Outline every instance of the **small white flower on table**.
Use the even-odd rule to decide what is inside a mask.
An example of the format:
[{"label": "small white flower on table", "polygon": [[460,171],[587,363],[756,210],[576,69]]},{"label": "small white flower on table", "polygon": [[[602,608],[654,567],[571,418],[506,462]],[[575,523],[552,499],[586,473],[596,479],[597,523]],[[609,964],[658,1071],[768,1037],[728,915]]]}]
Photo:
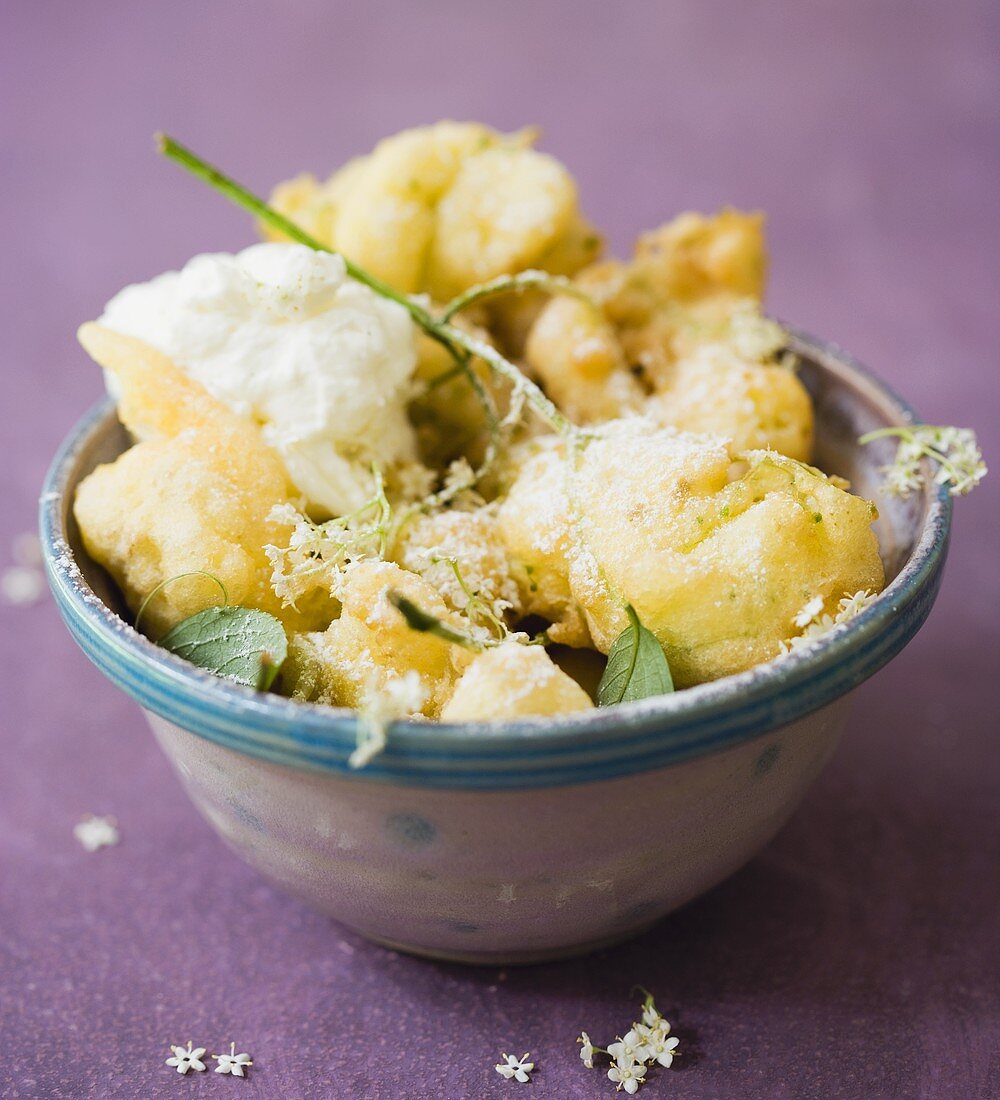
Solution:
[{"label": "small white flower on table", "polygon": [[589,1069],[593,1068],[594,1047],[590,1038],[586,1031],[582,1031],[580,1036],[576,1041],[581,1044],[580,1057],[585,1067]]},{"label": "small white flower on table", "polygon": [[104,817],[87,814],[74,827],[73,832],[76,839],[86,851],[92,852],[102,847],[115,845],[119,842],[120,836],[116,821],[113,817]]},{"label": "small white flower on table", "polygon": [[679,1038],[669,1036],[670,1024],[661,1019],[661,1026],[651,1027],[640,1025],[639,1029],[643,1036],[645,1060],[649,1062],[655,1062],[667,1069],[671,1066],[675,1055],[676,1048],[679,1044]]},{"label": "small white flower on table", "polygon": [[206,1047],[193,1048],[193,1043],[189,1040],[187,1048],[177,1045],[171,1045],[172,1056],[165,1061],[166,1065],[176,1068],[178,1074],[185,1074],[190,1070],[197,1072],[203,1072],[206,1068],[203,1058],[206,1053]]},{"label": "small white flower on table", "polygon": [[642,1022],[634,1026],[644,1041],[644,1061],[657,1063],[665,1068],[669,1068],[677,1054],[676,1049],[679,1044],[679,1038],[670,1036],[670,1024],[658,1011],[651,996],[648,996],[643,1007]]},{"label": "small white flower on table", "polygon": [[218,1063],[215,1069],[216,1074],[229,1074],[240,1077],[246,1076],[244,1068],[252,1066],[253,1062],[248,1053],[244,1052],[237,1054],[235,1044],[231,1042],[229,1054],[213,1054],[212,1058]]},{"label": "small white flower on table", "polygon": [[645,1080],[646,1066],[632,1058],[628,1053],[622,1053],[608,1071],[608,1076],[611,1081],[616,1083],[617,1091],[623,1090],[630,1095],[635,1094],[639,1087]]},{"label": "small white flower on table", "polygon": [[619,1038],[616,1042],[609,1044],[607,1051],[608,1055],[617,1061],[628,1060],[635,1062],[643,1062],[647,1061],[645,1037],[633,1026],[624,1037]]},{"label": "small white flower on table", "polygon": [[504,1052],[501,1056],[504,1061],[495,1065],[495,1071],[508,1080],[512,1078],[522,1083],[527,1083],[530,1079],[530,1074],[535,1064],[528,1060],[530,1054],[527,1052],[519,1059]]}]

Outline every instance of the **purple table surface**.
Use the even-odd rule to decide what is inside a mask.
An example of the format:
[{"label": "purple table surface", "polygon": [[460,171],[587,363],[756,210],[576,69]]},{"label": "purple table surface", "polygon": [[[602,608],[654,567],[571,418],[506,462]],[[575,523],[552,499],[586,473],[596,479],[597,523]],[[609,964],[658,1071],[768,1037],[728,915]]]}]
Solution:
[{"label": "purple table surface", "polygon": [[[3,609],[0,804],[0,1093],[2,1097],[503,1097],[523,1087],[492,1072],[501,1051],[532,1051],[538,1067],[526,1097],[607,1097],[612,1083],[581,1068],[573,1042],[580,1029],[608,1038],[632,1019],[634,982],[653,988],[683,1042],[684,1055],[640,1094],[651,1097],[980,1097],[1000,1095],[1000,1016],[996,980],[998,728],[998,472],[957,509],[951,564],[933,618],[903,656],[859,691],[854,724],[830,766],[789,825],[753,864],[637,941],[587,959],[501,973],[419,961],[375,948],[273,890],[230,854],[190,807],[133,704],[107,684],[74,647],[50,603]],[[246,219],[152,154],[151,132],[166,128],[261,189],[305,167],[324,172],[398,128],[451,116],[544,127],[544,145],[577,173],[585,206],[621,252],[636,231],[680,210],[734,203],[768,210],[773,251],[772,311],[853,350],[935,422],[974,425],[994,462],[1000,454],[997,346],[1000,8],[993,2],[700,3],[333,4],[320,2],[22,3],[2,7],[0,65],[3,217],[0,329],[5,336],[0,567],[17,533],[32,528],[40,479],[60,438],[102,389],[98,373],[75,344],[73,331],[123,285],[180,264],[195,252],[239,248],[252,236]],[[177,1074],[163,1065],[168,1043],[191,1039],[218,1052],[234,1040],[257,1060],[248,1080]],[[84,812],[116,814],[123,834],[120,846],[86,855],[70,832]]]}]

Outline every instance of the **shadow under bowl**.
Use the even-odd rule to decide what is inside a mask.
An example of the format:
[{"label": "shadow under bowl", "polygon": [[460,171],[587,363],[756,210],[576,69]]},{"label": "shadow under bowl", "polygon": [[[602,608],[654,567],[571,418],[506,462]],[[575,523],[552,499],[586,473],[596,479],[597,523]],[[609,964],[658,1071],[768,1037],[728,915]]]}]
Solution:
[{"label": "shadow under bowl", "polygon": [[402,722],[393,726],[387,750],[361,772],[348,767],[357,732],[353,713],[264,695],[212,676],[154,645],[131,627],[115,585],[84,551],[71,506],[77,483],[100,463],[111,461],[131,443],[107,400],[78,423],[54,461],[41,498],[41,531],[49,580],[59,609],[73,637],[104,675],[139,703],[193,802],[229,845],[270,880],[369,938],[413,953],[475,963],[526,963],[577,954],[635,934],[727,877],[757,853],[788,818],[836,747],[852,690],[898,653],[922,625],[936,596],[947,549],[951,507],[946,489],[932,485],[902,502],[880,492],[880,469],[895,453],[891,438],[860,448],[857,437],[879,427],[915,422],[913,413],[900,399],[837,348],[793,331],[792,344],[817,411],[816,465],[850,480],[855,491],[878,502],[877,528],[889,583],[884,593],[857,618],[811,647],[739,674],[656,699],[565,718],[472,726]]}]

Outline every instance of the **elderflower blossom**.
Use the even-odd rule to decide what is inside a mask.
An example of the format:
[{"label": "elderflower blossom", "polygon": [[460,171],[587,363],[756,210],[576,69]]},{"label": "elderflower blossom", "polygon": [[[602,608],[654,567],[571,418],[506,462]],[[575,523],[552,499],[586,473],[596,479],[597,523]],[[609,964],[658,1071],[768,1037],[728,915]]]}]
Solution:
[{"label": "elderflower blossom", "polygon": [[508,636],[505,613],[515,606],[519,597],[517,585],[510,572],[505,551],[496,532],[493,515],[484,508],[472,513],[451,510],[428,516],[416,522],[402,538],[395,558],[401,566],[423,577],[439,592],[447,605],[468,620],[471,634],[479,644],[486,645]]},{"label": "elderflower blossom", "polygon": [[586,1068],[593,1069],[593,1060],[595,1049],[587,1032],[582,1030],[580,1037],[576,1041],[581,1044],[581,1049],[579,1053],[580,1058]]},{"label": "elderflower blossom", "polygon": [[207,1049],[203,1047],[193,1048],[193,1043],[189,1040],[187,1048],[177,1045],[169,1046],[173,1056],[165,1060],[165,1064],[176,1069],[179,1074],[186,1075],[191,1069],[195,1072],[203,1072],[207,1068],[203,1059]]},{"label": "elderflower blossom", "polygon": [[417,714],[428,698],[428,691],[416,670],[409,670],[400,676],[394,677],[382,682],[373,674],[366,687],[365,700],[358,714],[357,746],[350,756],[348,761],[350,768],[362,768],[385,749],[387,728],[393,721]]},{"label": "elderflower blossom", "polygon": [[609,1045],[607,1049],[608,1055],[617,1061],[632,1059],[630,1060],[643,1062],[646,1060],[645,1041],[634,1025],[625,1035]]},{"label": "elderflower blossom", "polygon": [[588,1033],[584,1030],[576,1041],[581,1045],[580,1058],[586,1068],[593,1069],[595,1054],[604,1054],[612,1060],[607,1077],[616,1084],[618,1092],[623,1090],[632,1096],[645,1081],[648,1069],[656,1065],[669,1069],[678,1053],[679,1038],[670,1035],[670,1024],[657,1009],[652,995],[642,989],[646,996],[642,1005],[641,1022],[634,1022],[624,1036],[618,1038],[605,1049],[594,1045]]},{"label": "elderflower blossom", "polygon": [[394,482],[399,494],[404,500],[413,501],[420,501],[431,493],[436,478],[435,471],[419,462],[414,462],[401,465],[395,470]]},{"label": "elderflower blossom", "polygon": [[243,1052],[237,1054],[235,1043],[230,1043],[230,1053],[214,1054],[211,1056],[217,1063],[214,1073],[219,1074],[246,1077],[245,1068],[254,1065],[249,1053]]},{"label": "elderflower blossom", "polygon": [[463,456],[450,463],[444,475],[441,496],[449,500],[460,493],[472,488],[475,484],[477,476],[470,464]]},{"label": "elderflower blossom", "polygon": [[617,1084],[616,1092],[623,1090],[630,1095],[634,1095],[645,1080],[647,1069],[644,1063],[638,1062],[627,1054],[616,1060],[614,1064],[608,1069],[608,1078]]},{"label": "elderflower blossom", "polygon": [[785,654],[805,648],[833,629],[852,620],[875,601],[877,594],[867,590],[860,590],[840,600],[835,614],[822,613],[824,602],[820,596],[812,598],[793,619],[794,625],[802,631],[800,635],[781,642],[781,653]]},{"label": "elderflower blossom", "polygon": [[824,602],[822,596],[816,596],[805,604],[793,619],[794,625],[801,629],[806,627],[813,622],[822,610]]},{"label": "elderflower blossom", "polygon": [[654,1062],[666,1068],[671,1067],[679,1039],[675,1036],[669,1036],[670,1026],[668,1022],[661,1017],[657,1025],[652,1026],[641,1024],[636,1027],[643,1039],[643,1049],[646,1062]]},{"label": "elderflower blossom", "polygon": [[296,601],[318,589],[336,593],[346,567],[358,561],[384,558],[392,519],[392,510],[385,493],[381,473],[373,467],[376,485],[375,494],[358,509],[346,515],[317,524],[289,503],[277,505],[269,513],[268,522],[292,527],[287,546],[266,545],[264,550],[272,568],[271,587],[286,607],[296,607]]},{"label": "elderflower blossom", "polygon": [[501,1057],[504,1061],[495,1065],[495,1071],[507,1080],[514,1079],[522,1083],[527,1083],[530,1079],[530,1074],[535,1064],[529,1060],[529,1053],[525,1052],[520,1059],[506,1053],[502,1053]]},{"label": "elderflower blossom", "polygon": [[656,1008],[652,997],[648,997],[643,1007],[642,1022],[635,1025],[635,1029],[643,1038],[647,1062],[655,1062],[667,1069],[672,1064],[679,1041],[678,1037],[670,1036],[671,1026]]},{"label": "elderflower blossom", "polygon": [[902,498],[923,487],[925,480],[922,464],[923,459],[931,459],[937,466],[933,481],[939,485],[948,485],[952,496],[968,494],[988,472],[973,430],[944,426],[919,425],[915,427],[887,428],[863,435],[860,442],[867,443],[879,438],[895,436],[900,440],[894,461],[883,468],[885,492]]}]

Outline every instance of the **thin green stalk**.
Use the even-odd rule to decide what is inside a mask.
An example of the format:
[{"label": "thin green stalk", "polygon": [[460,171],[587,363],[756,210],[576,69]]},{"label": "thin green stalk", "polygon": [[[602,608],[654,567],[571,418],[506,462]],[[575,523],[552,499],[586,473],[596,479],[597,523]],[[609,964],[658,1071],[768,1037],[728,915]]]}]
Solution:
[{"label": "thin green stalk", "polygon": [[450,325],[443,325],[440,330],[476,357],[481,358],[491,369],[511,383],[516,393],[521,392],[537,413],[559,433],[568,437],[576,437],[578,430],[544,393],[521,371],[487,343]]},{"label": "thin green stalk", "polygon": [[202,570],[191,570],[167,578],[157,584],[146,596],[141,603],[137,612],[134,623],[134,628],[138,631],[144,614],[153,598],[167,586],[175,581],[196,576],[203,576],[213,581],[220,588],[223,598],[223,606],[228,605],[228,591],[222,580],[212,573]]},{"label": "thin green stalk", "polygon": [[888,427],[867,433],[859,438],[859,444],[864,445],[880,438],[895,438],[905,443],[916,444],[923,456],[935,462],[947,472],[951,480],[956,481],[960,479],[962,475],[958,467],[946,450],[942,450],[933,444],[922,440],[915,429],[922,426],[912,427]]},{"label": "thin green stalk", "polygon": [[[157,133],[155,139],[158,151],[184,168],[193,175],[207,183],[231,201],[247,210],[279,232],[314,250],[328,252],[333,251],[233,179],[226,175],[165,133]],[[408,296],[400,293],[386,283],[343,256],[347,273],[354,279],[368,286],[377,293],[402,305],[423,328],[426,322],[433,324],[433,318],[429,312]]]},{"label": "thin green stalk", "polygon": [[488,297],[507,292],[521,292],[530,288],[540,288],[551,294],[562,293],[579,299],[593,306],[593,300],[571,280],[565,277],[538,270],[526,270],[513,275],[504,275],[470,288],[455,298],[445,307],[440,316],[440,321],[445,325],[458,313],[475,302]]},{"label": "thin green stalk", "polygon": [[913,428],[900,426],[901,427],[887,427],[871,431],[859,437],[858,443],[863,445],[880,438],[893,437],[910,440],[914,438]]},{"label": "thin green stalk", "polygon": [[[399,292],[346,257],[342,256],[348,275],[371,289],[376,293],[403,306],[423,331],[447,348],[460,361],[456,348],[483,359],[495,373],[501,375],[521,391],[537,413],[562,435],[573,436],[577,430],[533,382],[488,344],[454,326],[436,320],[426,308],[409,296]],[[312,249],[325,252],[334,252],[248,190],[166,134],[158,134],[156,138],[158,151],[279,232]],[[470,382],[474,375],[469,367]]]},{"label": "thin green stalk", "polygon": [[386,594],[390,604],[400,612],[409,627],[415,631],[431,634],[446,641],[479,652],[483,647],[479,642],[422,609],[397,591],[391,590]]}]

